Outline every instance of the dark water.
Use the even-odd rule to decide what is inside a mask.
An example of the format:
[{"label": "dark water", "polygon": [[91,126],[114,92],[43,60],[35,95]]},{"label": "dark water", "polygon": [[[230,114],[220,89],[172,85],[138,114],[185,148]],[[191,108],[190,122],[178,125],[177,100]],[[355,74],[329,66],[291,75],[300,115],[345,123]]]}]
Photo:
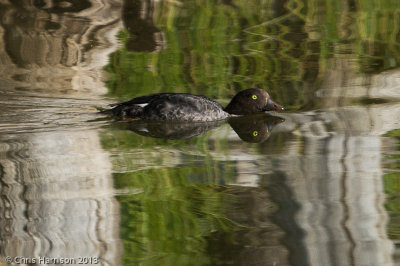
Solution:
[{"label": "dark water", "polygon": [[[374,266],[400,264],[400,90],[400,2],[387,0],[329,1],[300,0],[296,1],[154,1],[87,0],[10,1],[2,0],[0,7],[0,263],[25,264],[175,265],[369,265]],[[236,92],[255,85],[267,90],[277,102],[286,106],[287,111],[212,123],[148,123],[144,121],[121,122],[107,119],[97,113],[97,108],[105,108],[109,103],[141,95],[160,92],[190,92],[215,98],[224,106]]]}]

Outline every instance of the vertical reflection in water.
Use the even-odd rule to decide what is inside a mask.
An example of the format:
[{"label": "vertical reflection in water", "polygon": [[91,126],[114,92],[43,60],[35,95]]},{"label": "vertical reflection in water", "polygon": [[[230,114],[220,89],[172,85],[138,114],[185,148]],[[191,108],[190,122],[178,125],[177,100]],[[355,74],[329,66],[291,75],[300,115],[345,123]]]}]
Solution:
[{"label": "vertical reflection in water", "polygon": [[[257,182],[246,182],[246,184],[258,184],[258,187],[240,189],[241,193],[235,193],[240,203],[228,210],[229,217],[243,225],[234,234],[234,243],[224,243],[228,237],[222,234],[210,242],[211,248],[225,244],[227,251],[223,250],[224,255],[220,255],[212,248],[213,256],[220,257],[242,262],[248,265],[256,265],[261,262],[280,265],[370,265],[397,265],[393,260],[393,243],[386,234],[387,214],[383,207],[385,197],[382,176],[382,134],[399,126],[395,117],[400,117],[399,103],[389,103],[376,105],[344,107],[303,114],[286,114],[286,121],[280,130],[292,129],[291,122],[296,122],[298,129],[295,133],[302,137],[294,141],[286,141],[284,154],[274,154],[273,144],[275,140],[273,136],[262,147],[263,157],[253,158],[253,162],[247,162],[247,168],[240,167],[241,162],[237,162],[237,178],[245,179],[245,174],[249,177],[256,173]],[[235,145],[229,145],[229,153],[233,158],[241,153],[246,154],[246,148],[243,144],[235,149]],[[275,210],[270,208],[267,203],[274,206]]]},{"label": "vertical reflection in water", "polygon": [[96,131],[33,134],[2,138],[3,144],[0,145],[1,185],[1,211],[0,215],[1,225],[1,256],[19,256],[35,258],[42,256],[53,258],[72,258],[98,256],[103,262],[114,265],[118,262],[118,206],[113,197],[112,191],[111,167],[107,154],[101,149],[99,140]]},{"label": "vertical reflection in water", "polygon": [[[307,251],[310,265],[392,265],[393,244],[388,238],[386,232],[387,215],[383,209],[384,191],[382,182],[381,157],[381,135],[387,130],[397,127],[396,121],[389,122],[392,117],[399,115],[400,110],[396,104],[388,104],[364,107],[352,107],[335,109],[310,116],[300,116],[296,117],[303,143],[301,156],[295,153],[289,156],[274,159],[276,167],[274,175],[279,175],[280,171],[285,171],[288,177],[287,184],[293,192],[293,198],[299,203],[300,208],[296,216],[299,225],[305,233],[304,238],[304,246]],[[388,121],[385,126],[381,126],[382,121]]]},{"label": "vertical reflection in water", "polygon": [[301,225],[296,221],[296,217],[301,207],[296,200],[295,195],[291,189],[287,184],[287,177],[285,172],[277,172],[272,175],[270,180],[271,184],[267,185],[266,189],[270,195],[272,201],[277,204],[278,210],[271,215],[271,220],[279,226],[285,233],[280,240],[283,245],[287,248],[288,252],[287,258],[291,265],[309,265],[309,260],[306,248],[303,241],[304,237],[304,232],[301,227]]},{"label": "vertical reflection in water", "polygon": [[[83,108],[95,105],[93,100],[106,91],[103,81],[102,68],[107,62],[109,53],[117,46],[115,35],[121,27],[121,1],[86,0],[82,1],[69,0],[65,1],[0,1],[1,32],[0,53],[2,80],[1,93],[7,96],[2,98],[1,117],[11,118],[1,125],[10,132],[31,132],[48,131],[43,133],[7,135],[2,131],[0,149],[0,165],[1,169],[0,206],[0,253],[1,257],[8,256],[67,258],[98,256],[103,264],[114,265],[119,263],[118,206],[112,195],[111,167],[107,154],[102,150],[97,130],[87,130],[87,116],[82,114],[82,102],[87,102]],[[64,131],[72,126],[76,131]],[[77,102],[70,98],[80,98]]]},{"label": "vertical reflection in water", "polygon": [[117,45],[114,37],[122,25],[120,18],[121,6],[121,1],[117,0],[107,1],[91,0],[66,2],[50,1],[45,3],[40,1],[29,2],[13,1],[0,3],[1,31],[3,39],[0,43],[0,49],[2,62],[0,69],[4,75],[3,79],[17,84],[16,90],[51,93],[70,93],[96,96],[107,92],[103,82],[102,67],[107,64],[107,56],[111,51],[115,50]]},{"label": "vertical reflection in water", "polygon": [[[277,202],[275,197],[287,188],[282,180],[273,180],[270,184],[267,178],[263,176],[262,181],[272,186],[266,190],[264,186],[260,187],[234,187],[230,189],[230,194],[234,195],[235,201],[234,206],[227,210],[229,218],[240,224],[233,232],[225,232],[221,230],[213,234],[208,241],[208,251],[212,259],[212,265],[290,265],[291,251],[287,242],[282,241],[286,234],[297,228],[297,226],[291,227],[294,223],[293,216],[297,208],[290,208],[291,199],[280,198]],[[302,247],[297,245],[296,248],[301,253]],[[297,262],[306,261],[306,256]],[[298,238],[291,244],[296,244],[295,242],[302,239]],[[284,225],[290,225],[291,229]],[[285,201],[290,204],[282,203]],[[284,231],[288,229],[289,232]]]},{"label": "vertical reflection in water", "polygon": [[123,14],[122,14],[125,26],[129,33],[129,38],[126,44],[126,48],[131,51],[144,52],[155,52],[164,49],[166,44],[163,32],[155,26],[153,21],[154,5],[155,4],[153,0],[132,0],[130,1],[125,1],[123,8]]}]

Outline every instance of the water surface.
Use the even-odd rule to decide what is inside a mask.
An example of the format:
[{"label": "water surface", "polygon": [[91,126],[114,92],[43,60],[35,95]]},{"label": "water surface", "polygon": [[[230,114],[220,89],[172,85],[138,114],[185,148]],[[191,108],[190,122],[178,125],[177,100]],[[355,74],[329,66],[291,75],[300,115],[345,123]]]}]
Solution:
[{"label": "water surface", "polygon": [[[209,1],[205,0],[175,1],[88,1],[1,1],[0,6],[0,196],[0,257],[3,262],[8,256],[16,265],[19,258],[34,260],[42,257],[59,259],[68,258],[91,264],[114,265],[399,265],[400,214],[399,195],[400,106],[399,33],[400,4],[391,0],[329,1]],[[207,124],[127,122],[109,119],[97,113],[97,108],[106,108],[109,103],[156,92],[190,92],[215,98],[224,106],[238,90],[257,86],[269,91],[274,100],[287,107],[287,111]]]}]

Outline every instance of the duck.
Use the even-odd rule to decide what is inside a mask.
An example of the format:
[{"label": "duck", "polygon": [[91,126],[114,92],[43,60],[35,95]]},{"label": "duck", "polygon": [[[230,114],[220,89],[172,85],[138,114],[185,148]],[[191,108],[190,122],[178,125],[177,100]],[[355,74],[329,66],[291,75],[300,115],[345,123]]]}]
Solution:
[{"label": "duck", "polygon": [[216,101],[203,95],[196,95],[188,93],[160,93],[142,96],[123,102],[112,104],[113,108],[102,111],[102,113],[125,119],[136,119],[162,121],[190,121],[201,122],[222,120],[230,117],[247,115],[266,112],[267,111],[274,111],[285,110],[285,107],[274,102],[266,91],[260,88],[251,88],[240,91],[236,94],[225,108]]}]

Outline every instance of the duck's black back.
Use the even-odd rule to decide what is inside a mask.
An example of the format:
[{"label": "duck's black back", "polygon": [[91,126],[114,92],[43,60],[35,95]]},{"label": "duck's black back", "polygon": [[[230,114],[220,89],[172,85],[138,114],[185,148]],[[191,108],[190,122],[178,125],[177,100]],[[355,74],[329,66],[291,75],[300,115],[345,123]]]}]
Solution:
[{"label": "duck's black back", "polygon": [[181,93],[161,93],[157,94],[149,95],[138,97],[122,103],[117,104],[117,106],[110,110],[123,110],[130,117],[136,117],[147,120],[167,120],[190,121],[213,121],[227,118],[229,115],[225,112],[220,104],[213,100],[204,96]]},{"label": "duck's black back", "polygon": [[212,121],[226,118],[228,114],[224,112],[222,106],[215,101],[207,97],[189,94],[161,94],[163,95],[158,95],[151,100],[148,105],[144,107],[142,118],[149,120],[169,120],[192,121]]}]

